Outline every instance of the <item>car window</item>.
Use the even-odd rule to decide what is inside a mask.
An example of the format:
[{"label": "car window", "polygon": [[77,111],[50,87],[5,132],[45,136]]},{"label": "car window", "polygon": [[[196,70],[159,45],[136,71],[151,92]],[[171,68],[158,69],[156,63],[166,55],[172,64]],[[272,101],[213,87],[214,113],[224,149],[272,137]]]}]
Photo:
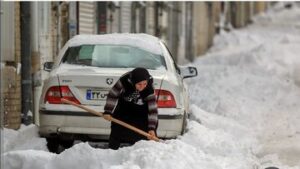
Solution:
[{"label": "car window", "polygon": [[172,61],[177,73],[180,74],[180,68],[179,70],[177,63],[176,65],[176,61],[175,61],[173,56],[170,51],[168,47],[164,44],[164,46],[167,50],[169,54],[171,57]]},{"label": "car window", "polygon": [[178,67],[174,59],[173,58],[172,54],[171,53],[165,44],[162,42],[161,44],[163,51],[163,52],[166,58],[167,56],[171,62],[171,65],[168,67],[172,69],[170,70],[176,71],[176,73],[180,74],[179,68]]},{"label": "car window", "polygon": [[166,64],[163,56],[159,55],[143,50],[139,48],[130,46],[112,45],[81,45],[83,46],[70,47],[65,54],[62,61],[63,63],[84,65],[89,66],[103,67],[112,68],[130,68],[143,67],[149,69],[166,69]]}]

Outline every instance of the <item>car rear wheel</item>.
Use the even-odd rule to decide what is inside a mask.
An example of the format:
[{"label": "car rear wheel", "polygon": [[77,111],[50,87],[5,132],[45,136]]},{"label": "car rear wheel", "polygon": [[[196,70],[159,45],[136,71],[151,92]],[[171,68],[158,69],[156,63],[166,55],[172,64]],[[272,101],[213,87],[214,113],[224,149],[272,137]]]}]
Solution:
[{"label": "car rear wheel", "polygon": [[47,147],[49,151],[50,152],[59,154],[60,153],[66,149],[67,149],[73,146],[74,142],[74,140],[63,140],[59,138],[55,137],[50,137],[52,138],[46,138],[47,142]]}]

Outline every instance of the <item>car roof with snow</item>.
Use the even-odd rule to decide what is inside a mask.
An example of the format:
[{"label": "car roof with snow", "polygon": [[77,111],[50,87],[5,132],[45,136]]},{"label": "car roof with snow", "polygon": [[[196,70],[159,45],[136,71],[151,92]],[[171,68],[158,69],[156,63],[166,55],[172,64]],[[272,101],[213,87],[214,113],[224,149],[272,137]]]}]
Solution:
[{"label": "car roof with snow", "polygon": [[77,35],[68,41],[67,45],[68,47],[84,45],[90,44],[92,44],[90,45],[99,44],[121,45],[123,45],[137,47],[147,51],[155,54],[162,55],[163,51],[162,51],[160,43],[160,39],[151,35],[145,34],[120,33],[115,33],[113,34],[93,35]]}]

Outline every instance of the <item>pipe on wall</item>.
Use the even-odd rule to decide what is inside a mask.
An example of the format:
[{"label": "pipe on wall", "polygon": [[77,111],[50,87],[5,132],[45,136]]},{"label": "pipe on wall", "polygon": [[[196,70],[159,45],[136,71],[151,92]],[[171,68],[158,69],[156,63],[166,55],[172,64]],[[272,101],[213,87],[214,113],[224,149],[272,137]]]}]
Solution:
[{"label": "pipe on wall", "polygon": [[22,64],[21,71],[21,81],[22,113],[22,121],[25,125],[29,125],[32,121],[32,116],[29,114],[33,112],[32,87],[32,83],[31,68],[31,36],[30,32],[31,28],[30,26],[31,22],[31,16],[30,12],[31,6],[30,2],[20,2],[20,9],[21,17],[20,15],[21,25],[21,66]]}]

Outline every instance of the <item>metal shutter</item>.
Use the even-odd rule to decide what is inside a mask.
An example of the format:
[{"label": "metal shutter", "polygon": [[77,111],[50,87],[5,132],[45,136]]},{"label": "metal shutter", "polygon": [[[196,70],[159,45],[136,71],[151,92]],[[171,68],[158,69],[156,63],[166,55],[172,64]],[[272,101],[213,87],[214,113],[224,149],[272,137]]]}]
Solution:
[{"label": "metal shutter", "polygon": [[94,34],[96,33],[96,29],[95,13],[96,15],[95,8],[96,10],[95,6],[96,6],[94,2],[79,2],[79,34]]}]

